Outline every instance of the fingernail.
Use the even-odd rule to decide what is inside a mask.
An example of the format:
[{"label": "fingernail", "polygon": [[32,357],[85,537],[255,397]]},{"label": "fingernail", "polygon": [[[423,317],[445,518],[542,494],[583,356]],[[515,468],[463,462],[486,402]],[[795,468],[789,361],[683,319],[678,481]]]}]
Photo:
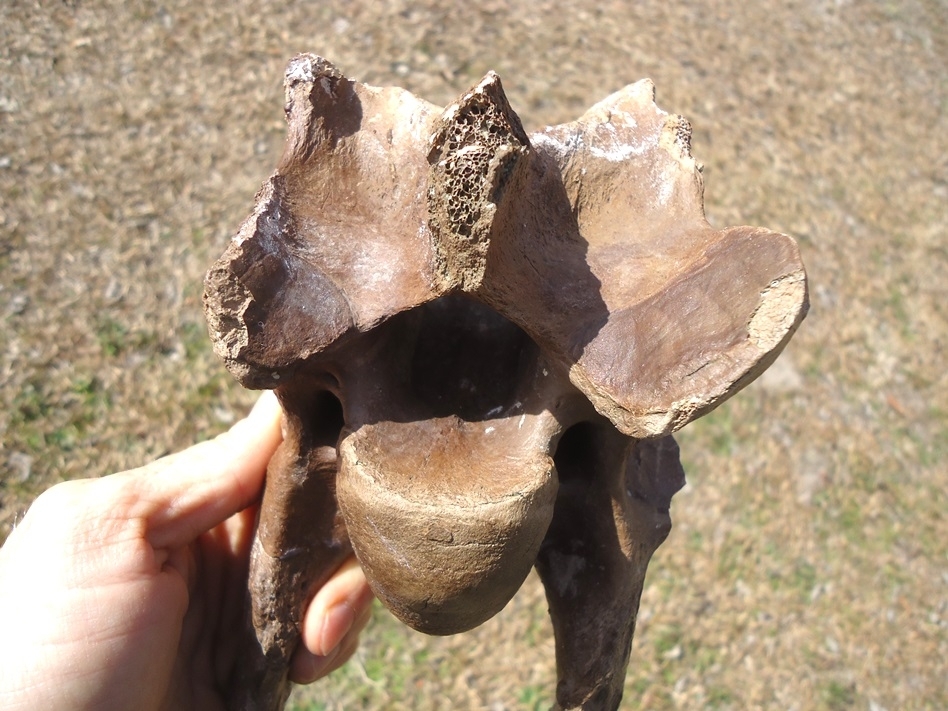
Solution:
[{"label": "fingernail", "polygon": [[336,649],[344,637],[353,626],[355,614],[347,600],[332,606],[325,614],[319,639],[320,652],[325,655]]}]

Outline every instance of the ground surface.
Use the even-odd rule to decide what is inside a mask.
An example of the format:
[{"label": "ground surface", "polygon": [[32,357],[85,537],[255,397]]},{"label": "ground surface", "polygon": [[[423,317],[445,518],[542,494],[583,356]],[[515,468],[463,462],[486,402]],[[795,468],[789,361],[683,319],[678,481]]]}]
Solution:
[{"label": "ground surface", "polygon": [[[768,376],[679,435],[691,483],[673,502],[675,528],[650,569],[624,702],[628,709],[948,709],[948,362],[948,6],[943,0],[890,2],[532,2],[422,0],[418,2],[228,3],[4,0],[0,5],[0,519],[4,534],[38,492],[58,480],[124,469],[211,435],[243,413],[253,396],[240,391],[209,351],[200,304],[202,275],[250,208],[255,190],[276,163],[283,137],[281,79],[284,62],[297,51],[317,51],[363,82],[401,86],[442,105],[495,69],[528,130],[571,119],[613,90],[647,75],[657,84],[658,104],[693,121],[693,153],[705,164],[706,209],[712,225],[757,224],[797,237],[811,278],[811,315]],[[507,610],[473,634],[434,640],[409,632],[380,610],[353,665],[295,700],[301,708],[528,709],[549,707],[554,673],[551,635],[539,584],[532,578]]]}]

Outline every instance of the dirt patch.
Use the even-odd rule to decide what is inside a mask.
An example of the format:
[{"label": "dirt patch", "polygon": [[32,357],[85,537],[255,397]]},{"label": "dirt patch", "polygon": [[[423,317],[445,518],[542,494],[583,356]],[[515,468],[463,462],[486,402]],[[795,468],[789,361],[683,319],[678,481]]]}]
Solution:
[{"label": "dirt patch", "polygon": [[[364,2],[312,4],[237,2],[213,9],[186,2],[13,2],[0,5],[0,521],[7,530],[36,494],[58,480],[125,469],[214,434],[243,412],[254,396],[240,391],[210,352],[200,305],[201,278],[251,207],[253,194],[275,164],[283,141],[282,66],[297,51],[317,51],[363,82],[398,85],[444,105],[494,68],[528,130],[572,119],[609,93],[646,75],[656,81],[659,106],[687,117],[694,125],[693,152],[705,165],[706,210],[713,225],[758,224],[797,237],[811,278],[811,313],[787,351],[764,379],[680,435],[690,486],[673,503],[674,530],[653,561],[625,694],[627,708],[935,709],[948,707],[948,545],[946,539],[948,420],[948,280],[948,13],[943,2],[646,3]],[[543,708],[551,701],[552,645],[540,588],[533,578],[510,607],[475,633],[436,641],[405,631],[380,612],[354,665],[297,700],[309,708]]]}]

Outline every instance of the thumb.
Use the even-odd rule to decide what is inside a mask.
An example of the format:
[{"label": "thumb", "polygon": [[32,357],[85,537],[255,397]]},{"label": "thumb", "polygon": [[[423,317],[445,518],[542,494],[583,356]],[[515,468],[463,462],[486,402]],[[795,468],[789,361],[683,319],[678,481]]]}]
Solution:
[{"label": "thumb", "polygon": [[132,479],[128,484],[138,493],[135,516],[146,522],[146,538],[156,549],[185,545],[256,501],[262,487],[267,464],[282,440],[280,425],[281,409],[275,394],[267,390],[261,396],[248,416],[217,437],[118,476]]}]

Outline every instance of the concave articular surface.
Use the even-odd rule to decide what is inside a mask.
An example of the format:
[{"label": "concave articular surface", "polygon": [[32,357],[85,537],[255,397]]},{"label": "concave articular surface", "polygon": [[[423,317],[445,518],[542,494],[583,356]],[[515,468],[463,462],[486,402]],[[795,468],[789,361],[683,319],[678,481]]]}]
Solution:
[{"label": "concave articular surface", "polygon": [[704,218],[701,174],[690,153],[688,121],[656,108],[652,82],[640,80],[608,97],[573,122],[527,135],[493,72],[444,110],[397,88],[376,88],[350,80],[320,56],[302,54],[289,62],[285,78],[288,136],[282,161],[257,194],[255,209],[206,278],[206,311],[215,350],[244,387],[275,389],[285,411],[284,442],[270,463],[251,562],[247,637],[231,701],[231,709],[281,709],[288,695],[287,667],[298,638],[303,606],[351,549],[355,551],[378,597],[398,618],[424,633],[449,634],[474,628],[503,608],[535,564],[546,589],[556,640],[558,709],[615,709],[619,704],[647,562],[670,530],[669,504],[685,480],[672,432],[721,403],[760,374],[787,343],[807,310],[806,276],[793,239],[752,226],[713,230]]}]

